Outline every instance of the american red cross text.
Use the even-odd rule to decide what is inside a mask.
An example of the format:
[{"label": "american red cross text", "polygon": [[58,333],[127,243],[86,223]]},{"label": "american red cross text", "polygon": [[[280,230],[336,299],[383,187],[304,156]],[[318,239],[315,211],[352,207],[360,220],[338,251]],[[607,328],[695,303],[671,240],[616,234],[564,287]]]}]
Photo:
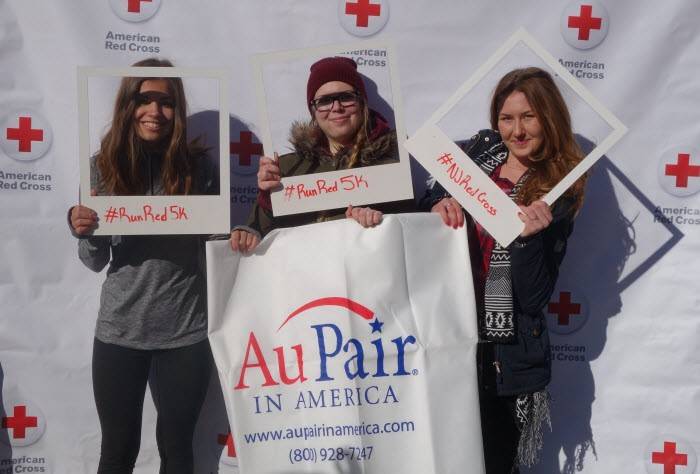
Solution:
[{"label": "american red cross text", "polygon": [[261,156],[263,153],[263,148],[262,144],[252,142],[252,133],[249,131],[240,131],[240,142],[230,142],[230,154],[237,154],[239,158],[239,166],[251,166],[251,156]]},{"label": "american red cross text", "polygon": [[381,10],[381,5],[370,3],[370,0],[358,0],[357,3],[346,2],[346,6],[345,13],[351,15],[356,15],[356,27],[368,27],[369,16],[380,16]]},{"label": "american red cross text", "polygon": [[18,140],[19,145],[18,152],[31,152],[32,141],[43,141],[43,130],[39,129],[32,129],[32,121],[31,117],[19,117],[19,123],[18,128],[8,128],[6,134],[7,140]]},{"label": "american red cross text", "polygon": [[700,177],[700,166],[690,164],[690,155],[686,153],[679,153],[677,163],[675,164],[667,164],[665,167],[665,176],[676,176],[675,185],[677,187],[684,188],[688,188],[688,177]]},{"label": "american red cross text", "polygon": [[571,292],[560,292],[560,299],[558,303],[550,302],[548,305],[548,312],[554,314],[558,314],[558,325],[563,326],[568,325],[570,321],[570,316],[580,314],[581,310],[581,305],[577,303],[571,303]]},{"label": "american red cross text", "polygon": [[578,40],[589,40],[590,33],[591,29],[600,30],[602,25],[602,18],[592,16],[592,5],[581,5],[580,10],[580,16],[568,16],[568,27],[573,28],[578,28]]},{"label": "american red cross text", "polygon": [[687,466],[688,462],[688,458],[687,454],[681,454],[676,452],[676,442],[664,442],[664,452],[652,452],[652,464],[664,464],[664,469],[663,474],[676,474],[676,466]]},{"label": "american red cross text", "polygon": [[19,405],[14,407],[13,416],[9,417],[2,417],[2,428],[7,429],[13,429],[13,433],[12,437],[16,439],[24,439],[26,435],[26,428],[34,428],[38,426],[38,419],[34,416],[26,416],[26,405]]}]

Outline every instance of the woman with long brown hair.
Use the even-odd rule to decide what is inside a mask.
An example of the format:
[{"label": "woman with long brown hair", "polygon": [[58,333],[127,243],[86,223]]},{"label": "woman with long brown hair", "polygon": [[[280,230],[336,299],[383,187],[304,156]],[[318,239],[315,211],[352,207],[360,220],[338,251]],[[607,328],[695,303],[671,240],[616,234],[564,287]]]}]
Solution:
[{"label": "woman with long brown hair", "polygon": [[[92,209],[77,204],[68,213],[72,233],[79,239],[78,251],[81,262],[97,273],[109,264],[102,290],[93,348],[92,370],[94,395],[102,432],[101,452],[98,473],[129,473],[133,471],[140,445],[142,409],[146,386],[150,376],[151,391],[158,414],[156,430],[162,473],[193,473],[192,440],[196,421],[206,394],[211,366],[211,357],[207,336],[205,276],[203,270],[203,246],[205,237],[196,235],[92,236],[100,221]],[[91,190],[95,195],[181,195],[218,193],[218,182],[201,146],[186,140],[186,99],[180,78],[124,77],[117,93],[111,125],[102,140],[100,149],[91,161]],[[172,67],[168,60],[148,59],[133,64],[142,67]]]},{"label": "woman with long brown hair", "polygon": [[[549,423],[548,395],[546,389],[551,373],[549,340],[543,310],[551,296],[573,227],[573,219],[582,204],[585,179],[580,179],[550,208],[541,198],[582,160],[582,154],[574,138],[567,106],[551,76],[544,70],[532,67],[510,71],[499,82],[494,92],[490,109],[491,130],[480,131],[464,145],[465,152],[507,194],[518,204],[524,229],[511,245],[502,248],[477,222],[466,215],[470,242],[480,337],[478,352],[479,391],[487,474],[518,472],[518,464],[533,465],[542,445],[542,423]],[[437,185],[431,191],[432,211],[440,214],[447,225],[457,228],[464,226],[465,215],[458,202]]]}]

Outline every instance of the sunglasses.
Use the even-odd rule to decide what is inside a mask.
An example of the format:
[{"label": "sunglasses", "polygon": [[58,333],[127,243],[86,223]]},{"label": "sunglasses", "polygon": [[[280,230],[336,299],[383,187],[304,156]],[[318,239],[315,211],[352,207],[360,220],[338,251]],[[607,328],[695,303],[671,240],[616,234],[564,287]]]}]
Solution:
[{"label": "sunglasses", "polygon": [[351,107],[357,104],[360,97],[358,93],[354,91],[346,91],[333,94],[324,95],[315,99],[310,101],[310,105],[318,112],[329,112],[337,100],[342,107]]},{"label": "sunglasses", "polygon": [[175,104],[173,98],[169,95],[161,92],[155,91],[148,91],[141,93],[137,93],[135,98],[137,106],[149,105],[154,102],[158,104],[161,107],[170,108],[174,108]]}]

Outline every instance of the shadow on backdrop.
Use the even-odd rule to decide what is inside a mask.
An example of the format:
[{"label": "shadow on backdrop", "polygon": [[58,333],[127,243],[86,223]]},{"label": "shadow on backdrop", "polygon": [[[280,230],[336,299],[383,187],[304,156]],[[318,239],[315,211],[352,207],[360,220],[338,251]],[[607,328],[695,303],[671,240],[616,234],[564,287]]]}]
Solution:
[{"label": "shadow on backdrop", "polygon": [[[230,168],[230,221],[231,227],[245,223],[251,208],[257,197],[257,174],[259,160],[263,153],[263,147],[258,137],[252,132],[247,124],[234,115],[229,115],[230,142],[228,147]],[[209,151],[209,158],[219,170],[219,111],[208,110],[196,113],[188,117],[188,130],[189,140],[199,136]]]},{"label": "shadow on backdrop", "polygon": [[[609,319],[618,315],[622,308],[621,293],[655,265],[684,236],[673,224],[664,224],[671,237],[634,269],[626,268],[629,258],[636,250],[635,217],[631,221],[621,211],[613,185],[614,179],[652,215],[656,206],[604,155],[590,170],[583,207],[575,222],[575,227],[560,273],[560,281],[568,282],[583,290],[588,297],[588,319],[582,331],[564,335],[550,333],[552,345],[562,344],[581,345],[585,347],[585,361],[553,361],[552,382],[549,387],[553,399],[551,404],[552,432],[546,432],[540,463],[531,469],[521,468],[523,473],[551,473],[572,474],[583,469],[586,462],[591,463],[590,454],[596,459],[595,439],[591,424],[592,405],[595,398],[595,382],[590,363],[601,355],[605,347]],[[586,138],[576,135],[577,140],[586,155],[597,145]]]},{"label": "shadow on backdrop", "polygon": [[9,430],[5,428],[5,422],[7,418],[7,415],[4,403],[3,391],[4,383],[4,371],[0,362],[0,419],[3,423],[0,424],[0,462],[5,460],[12,459],[12,449],[9,437]]}]

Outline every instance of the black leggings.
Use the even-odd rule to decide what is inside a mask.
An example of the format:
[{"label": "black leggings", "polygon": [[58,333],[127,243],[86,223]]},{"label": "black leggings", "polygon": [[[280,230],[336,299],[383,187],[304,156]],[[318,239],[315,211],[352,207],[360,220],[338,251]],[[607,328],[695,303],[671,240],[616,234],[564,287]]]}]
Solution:
[{"label": "black leggings", "polygon": [[94,395],[102,432],[101,452],[98,473],[121,474],[132,474],[140,445],[143,402],[150,371],[153,370],[151,384],[153,397],[157,412],[156,438],[161,461],[160,474],[193,473],[193,457],[192,442],[195,425],[207,391],[212,363],[210,348],[207,340],[185,347],[163,350],[138,350],[101,342],[94,339],[92,371]]},{"label": "black leggings", "polygon": [[520,430],[515,418],[515,403],[517,396],[505,397],[496,395],[496,373],[494,363],[494,349],[493,344],[480,342],[478,346],[477,359],[482,436],[485,460],[486,474],[519,474],[519,467],[516,463],[517,450],[520,437]]}]

